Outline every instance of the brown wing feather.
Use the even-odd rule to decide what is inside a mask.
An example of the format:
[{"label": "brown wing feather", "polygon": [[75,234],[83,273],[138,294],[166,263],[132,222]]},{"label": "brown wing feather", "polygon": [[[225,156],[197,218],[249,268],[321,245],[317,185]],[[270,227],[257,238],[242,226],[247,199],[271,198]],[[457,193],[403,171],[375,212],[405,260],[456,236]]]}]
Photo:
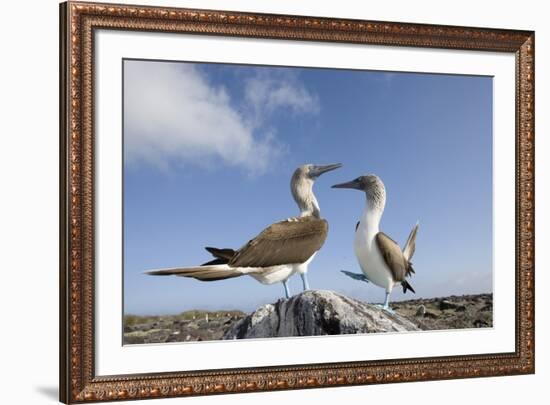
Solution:
[{"label": "brown wing feather", "polygon": [[168,276],[172,275],[182,277],[188,277],[197,279],[203,281],[214,281],[232,278],[241,276],[245,274],[250,274],[258,270],[255,269],[247,269],[247,270],[236,268],[231,268],[227,266],[211,265],[203,265],[203,266],[179,268],[172,268],[147,271],[145,274],[160,276]]},{"label": "brown wing feather", "polygon": [[399,245],[388,236],[382,232],[379,232],[376,236],[377,244],[384,259],[391,271],[394,280],[399,282],[405,280],[410,264],[405,258]]},{"label": "brown wing feather", "polygon": [[228,264],[234,267],[266,267],[286,264],[303,263],[323,246],[328,232],[328,225],[327,220],[310,217],[293,218],[273,224],[262,231],[258,236],[251,240],[238,251]]},{"label": "brown wing feather", "polygon": [[413,256],[415,252],[416,238],[419,226],[418,221],[417,223],[413,229],[412,229],[410,234],[405,244],[403,251],[403,253],[406,259],[410,261]]}]

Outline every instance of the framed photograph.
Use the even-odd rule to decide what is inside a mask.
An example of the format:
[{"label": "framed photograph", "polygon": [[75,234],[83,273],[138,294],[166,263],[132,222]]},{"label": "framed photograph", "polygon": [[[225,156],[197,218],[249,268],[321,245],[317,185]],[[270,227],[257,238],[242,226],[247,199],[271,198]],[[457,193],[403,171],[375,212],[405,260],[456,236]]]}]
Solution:
[{"label": "framed photograph", "polygon": [[60,6],[60,148],[61,216],[60,299],[60,400],[66,403],[137,399],[522,374],[534,373],[534,32],[508,30],[91,3],[67,2]]}]

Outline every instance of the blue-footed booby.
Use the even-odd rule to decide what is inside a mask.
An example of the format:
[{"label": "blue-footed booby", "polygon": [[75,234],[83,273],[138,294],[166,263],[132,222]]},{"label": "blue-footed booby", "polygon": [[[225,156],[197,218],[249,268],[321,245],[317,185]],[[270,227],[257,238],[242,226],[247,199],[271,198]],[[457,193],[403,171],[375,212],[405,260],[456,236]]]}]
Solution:
[{"label": "blue-footed booby", "polygon": [[354,242],[354,248],[356,256],[363,274],[341,271],[354,279],[372,283],[385,289],[386,294],[383,309],[390,311],[389,300],[392,289],[397,285],[401,285],[404,293],[409,290],[415,294],[415,291],[405,278],[415,272],[410,261],[415,251],[415,242],[418,229],[418,222],[412,230],[407,240],[403,251],[397,243],[384,233],[379,230],[379,226],[386,202],[386,193],[384,184],[378,176],[370,174],[359,177],[349,182],[333,185],[332,188],[346,188],[364,191],[366,195],[366,205],[359,221],[356,226]]},{"label": "blue-footed booby", "polygon": [[328,222],[320,217],[320,210],[318,202],[313,192],[313,186],[316,179],[322,174],[341,167],[341,164],[318,165],[306,164],[296,169],[291,179],[291,193],[300,210],[300,215],[270,225],[238,250],[207,247],[206,250],[212,254],[215,259],[198,266],[155,270],[145,272],[151,275],[173,275],[194,278],[203,281],[213,281],[248,275],[263,284],[271,284],[282,281],[287,299],[291,296],[288,284],[289,277],[298,272],[301,276],[304,290],[309,288],[307,277],[308,266],[318,250],[323,246],[328,232]]}]

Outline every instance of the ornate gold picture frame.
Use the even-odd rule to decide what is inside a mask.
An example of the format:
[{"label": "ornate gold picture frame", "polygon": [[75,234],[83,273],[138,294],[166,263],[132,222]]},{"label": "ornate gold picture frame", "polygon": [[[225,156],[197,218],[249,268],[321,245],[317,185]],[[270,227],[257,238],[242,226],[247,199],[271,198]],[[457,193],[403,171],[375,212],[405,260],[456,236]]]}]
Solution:
[{"label": "ornate gold picture frame", "polygon": [[[60,219],[60,401],[68,403],[138,399],[324,387],[496,376],[534,373],[535,340],[534,335],[534,192],[534,94],[535,89],[534,32],[325,18],[91,3],[67,2],[60,5]],[[96,374],[95,281],[95,150],[94,35],[99,30],[211,35],[225,37],[256,38],[285,41],[300,41],[493,52],[513,54],[515,59],[515,195],[515,351],[438,357],[419,357],[385,360],[365,360],[359,358],[355,361],[277,366],[111,375]]]}]

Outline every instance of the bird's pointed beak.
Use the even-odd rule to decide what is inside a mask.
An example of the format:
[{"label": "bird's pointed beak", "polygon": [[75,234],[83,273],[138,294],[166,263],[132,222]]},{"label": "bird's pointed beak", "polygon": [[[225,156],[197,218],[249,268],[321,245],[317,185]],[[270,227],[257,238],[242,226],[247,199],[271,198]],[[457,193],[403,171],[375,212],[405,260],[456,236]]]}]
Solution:
[{"label": "bird's pointed beak", "polygon": [[333,188],[337,188],[356,189],[361,189],[359,182],[357,180],[353,180],[348,182],[336,184],[330,187]]},{"label": "bird's pointed beak", "polygon": [[321,165],[314,165],[310,170],[310,176],[315,177],[317,177],[325,173],[339,168],[343,166],[340,162],[335,164]]}]

